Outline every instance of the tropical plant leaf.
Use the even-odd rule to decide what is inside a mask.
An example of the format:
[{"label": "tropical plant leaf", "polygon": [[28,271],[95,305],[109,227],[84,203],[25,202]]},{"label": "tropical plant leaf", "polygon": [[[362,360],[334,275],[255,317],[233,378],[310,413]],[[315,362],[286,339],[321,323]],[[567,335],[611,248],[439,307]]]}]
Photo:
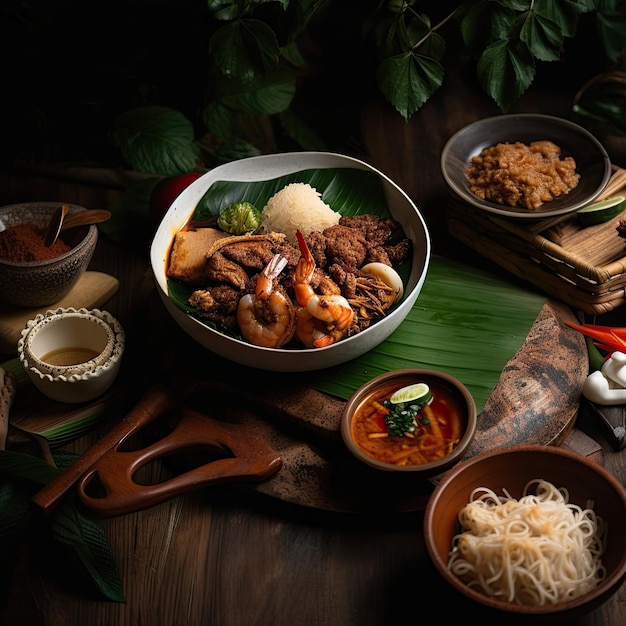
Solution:
[{"label": "tropical plant leaf", "polygon": [[253,80],[245,82],[233,77],[223,77],[216,80],[216,94],[219,102],[233,111],[242,112],[253,115],[270,115],[282,112],[289,107],[295,94],[296,85],[294,76],[282,70],[276,70],[262,74]]},{"label": "tropical plant leaf", "polygon": [[211,38],[209,46],[209,51],[224,76],[235,77],[245,82],[253,80],[257,74],[277,68],[280,51],[275,33],[269,25],[260,20],[246,19],[240,19],[227,24],[215,32]]},{"label": "tropical plant leaf", "polygon": [[112,141],[120,150],[124,158],[132,168],[142,172],[164,175],[175,175],[192,171],[199,163],[200,151],[195,141],[195,131],[192,124],[184,114],[167,107],[153,105],[136,107],[124,113],[116,119],[111,135]]},{"label": "tropical plant leaf", "polygon": [[483,271],[435,256],[431,261],[428,274],[418,300],[398,329],[380,345],[362,356],[339,366],[310,374],[307,384],[315,389],[346,399],[360,386],[375,376],[389,370],[408,368],[429,368],[447,372],[462,381],[473,394],[479,412],[497,383],[504,367],[523,344],[532,325],[546,301],[546,296],[521,288]]},{"label": "tropical plant leaf", "polygon": [[520,40],[500,40],[489,45],[478,60],[477,65],[478,77],[482,87],[494,100],[504,112],[523,94],[533,81],[535,70],[534,60],[526,44]]},{"label": "tropical plant leaf", "polygon": [[[50,533],[38,532],[34,543],[41,547],[37,551],[40,558],[46,557],[51,561],[44,564],[48,571],[58,574],[59,562],[63,563],[61,570],[69,579],[80,582],[82,587],[86,583],[107,599],[119,602],[125,601],[119,571],[104,532],[98,524],[84,516],[78,511],[75,501],[71,498],[63,501],[51,516]],[[0,451],[0,474],[7,478],[0,488],[0,540],[26,541],[30,536],[20,530],[30,528],[33,520],[30,498],[40,488],[56,478],[77,459],[78,455],[62,452],[54,452],[55,467],[32,455],[11,451]]]},{"label": "tropical plant leaf", "polygon": [[619,63],[626,55],[626,16],[623,11],[616,10],[611,12],[597,14],[596,19],[598,29],[603,47],[608,59],[615,63]]},{"label": "tropical plant leaf", "polygon": [[106,537],[101,527],[97,523],[81,514],[72,500],[65,500],[54,512],[51,522],[52,539],[58,544],[57,554],[69,551],[67,562],[74,562],[95,588],[107,599],[118,602],[124,602],[125,598],[118,567]]},{"label": "tropical plant leaf", "polygon": [[10,450],[4,450],[0,452],[0,474],[19,480],[25,480],[38,485],[45,485],[57,477],[60,472],[57,468],[53,467],[41,459],[32,455]]},{"label": "tropical plant leaf", "polygon": [[381,60],[376,73],[378,86],[381,92],[403,117],[408,121],[411,117],[437,90],[443,82],[444,70],[443,66],[435,59],[411,52]]},{"label": "tropical plant leaf", "polygon": [[520,38],[525,42],[533,56],[542,61],[558,61],[561,56],[561,49],[564,38],[562,33],[557,24],[548,18],[534,12],[528,18],[524,20],[524,24],[520,32]]},{"label": "tropical plant leaf", "polygon": [[578,24],[578,19],[579,13],[584,12],[584,7],[578,8],[575,3],[569,2],[556,2],[553,0],[536,0],[533,7],[534,12],[537,17],[546,18],[553,22],[557,30],[561,32],[564,37],[571,37],[575,34]]}]

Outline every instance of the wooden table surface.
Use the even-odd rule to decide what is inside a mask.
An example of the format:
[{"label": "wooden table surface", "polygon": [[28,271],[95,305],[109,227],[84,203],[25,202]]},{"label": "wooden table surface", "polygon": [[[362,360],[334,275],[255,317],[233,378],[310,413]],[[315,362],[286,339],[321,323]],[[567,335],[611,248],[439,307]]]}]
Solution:
[{"label": "wooden table surface", "polygon": [[[279,626],[368,626],[401,623],[415,610],[411,622],[425,618],[420,609],[428,609],[429,616],[445,610],[446,619],[475,618],[481,623],[500,623],[460,597],[453,597],[438,578],[424,551],[421,513],[369,516],[341,514],[288,505],[241,487],[225,486],[192,492],[143,511],[104,520],[102,524],[120,569],[127,602],[119,603],[92,600],[67,592],[61,585],[42,577],[26,561],[14,575],[0,623],[57,626],[245,626],[253,624]],[[460,79],[452,80],[408,125],[386,107],[374,104],[364,110],[363,125],[371,162],[403,187],[421,209],[432,233],[435,252],[477,262],[476,256],[447,236],[444,224],[446,190],[439,168],[439,155],[446,140],[458,129],[478,118],[498,114],[494,104]],[[119,277],[120,290],[105,306],[120,320],[130,338],[141,323],[142,298],[150,284],[147,249],[132,254],[102,240],[90,268]],[[568,92],[547,99],[537,90],[521,100],[515,110],[568,116]],[[608,603],[575,624],[582,626],[624,624],[625,586]],[[622,480],[626,480],[626,451],[614,452],[597,424],[588,430],[604,448],[606,467]],[[84,451],[100,433],[94,432],[71,445],[75,451]]]}]

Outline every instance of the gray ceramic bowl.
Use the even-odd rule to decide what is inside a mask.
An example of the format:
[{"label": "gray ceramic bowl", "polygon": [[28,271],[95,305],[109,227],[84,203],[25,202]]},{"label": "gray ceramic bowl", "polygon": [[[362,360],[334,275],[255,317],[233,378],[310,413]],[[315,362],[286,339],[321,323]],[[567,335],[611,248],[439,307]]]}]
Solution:
[{"label": "gray ceramic bowl", "polygon": [[[420,212],[408,196],[386,176],[366,163],[350,157],[331,153],[311,152],[297,152],[240,159],[215,168],[187,187],[174,202],[159,225],[151,246],[151,264],[158,292],[166,308],[176,322],[185,332],[202,346],[234,362],[269,371],[312,371],[340,364],[360,356],[386,339],[403,321],[416,301],[425,281],[431,254],[430,234]],[[387,316],[359,333],[323,348],[299,349],[267,348],[254,345],[216,329],[178,307],[171,296],[167,275],[167,265],[174,235],[189,221],[197,205],[209,188],[223,181],[241,183],[242,195],[250,183],[273,180],[308,170],[320,170],[346,168],[369,172],[379,178],[390,213],[413,243],[413,252],[408,277],[401,300]]]},{"label": "gray ceramic bowl", "polygon": [[[604,147],[589,131],[570,121],[553,116],[538,114],[512,114],[497,116],[479,120],[461,129],[448,140],[441,154],[441,165],[442,173],[450,189],[461,201],[490,213],[517,218],[536,219],[568,214],[591,203],[597,198],[605,187],[611,175],[610,159]],[[531,210],[520,207],[512,207],[481,199],[472,192],[465,171],[473,156],[477,156],[484,148],[504,142],[521,142],[526,144],[541,140],[549,140],[560,147],[562,157],[570,156],[574,158],[580,178],[578,185],[568,193]]]},{"label": "gray ceramic bowl", "polygon": [[[472,395],[462,382],[447,373],[429,369],[404,369],[387,372],[372,379],[357,389],[345,404],[341,419],[341,435],[350,452],[362,462],[376,469],[394,472],[409,472],[425,479],[442,473],[460,461],[466,454],[474,438],[477,425],[477,411]],[[405,437],[377,436],[387,431],[379,422],[380,417],[375,414],[374,401],[379,406],[396,390],[417,383],[424,383],[429,386],[432,396],[429,406],[431,415],[439,419],[441,434],[445,440],[456,440],[454,446],[440,453],[432,448],[433,436],[428,433],[422,441],[418,429],[416,437]],[[409,448],[414,444],[428,450],[418,454],[417,462],[389,461],[390,456],[401,456],[400,447]],[[450,437],[456,418],[460,422],[454,437]],[[360,416],[367,416],[371,428]],[[425,432],[433,428],[425,425]],[[372,434],[372,430],[381,431]]]},{"label": "gray ceramic bowl", "polygon": [[[460,463],[449,471],[437,485],[428,502],[424,519],[424,535],[427,551],[436,569],[453,591],[494,612],[494,623],[505,623],[514,618],[516,623],[555,623],[573,620],[597,608],[618,590],[626,576],[626,535],[623,531],[626,521],[626,492],[617,479],[600,465],[576,453],[559,448],[535,445],[519,445],[480,454]],[[527,481],[540,478],[568,490],[570,502],[585,508],[589,501],[593,501],[594,511],[607,525],[607,542],[603,559],[607,574],[595,588],[576,598],[549,605],[521,605],[488,596],[464,584],[447,566],[453,537],[459,530],[457,514],[469,500],[472,490],[479,487],[490,488],[500,495],[505,488],[513,498],[519,498]]]},{"label": "gray ceramic bowl", "polygon": [[[68,294],[86,270],[95,250],[98,237],[98,228],[94,225],[73,228],[63,232],[61,237],[72,249],[52,259],[30,262],[11,262],[5,259],[0,259],[0,300],[11,305],[22,307],[41,307],[55,304]],[[53,213],[62,203],[58,202],[32,202],[9,205],[0,207],[0,232],[8,227],[29,222],[44,230]],[[85,211],[85,208],[70,204],[70,213]]]}]

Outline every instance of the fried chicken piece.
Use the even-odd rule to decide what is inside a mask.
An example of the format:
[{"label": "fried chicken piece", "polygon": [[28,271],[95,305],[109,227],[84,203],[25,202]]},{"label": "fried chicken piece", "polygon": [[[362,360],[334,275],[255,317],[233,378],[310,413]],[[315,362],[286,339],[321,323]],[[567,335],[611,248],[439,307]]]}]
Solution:
[{"label": "fried chicken piece", "polygon": [[386,250],[384,246],[375,246],[377,247],[372,247],[368,250],[367,259],[368,262],[379,262],[389,266],[393,265]]},{"label": "fried chicken piece", "polygon": [[247,272],[237,263],[224,257],[220,252],[216,252],[208,258],[206,263],[205,274],[208,280],[218,283],[228,283],[243,291],[249,279]]},{"label": "fried chicken piece", "polygon": [[326,249],[326,238],[323,232],[317,231],[313,231],[306,236],[305,240],[310,251],[315,261],[317,267],[325,268],[327,266]]},{"label": "fried chicken piece", "polygon": [[339,224],[349,228],[354,228],[362,231],[367,241],[371,246],[375,247],[384,245],[399,226],[394,220],[389,218],[384,219],[372,214],[364,214],[366,215],[346,216],[340,218]]},{"label": "fried chicken piece", "polygon": [[252,268],[258,270],[262,270],[276,254],[285,252],[285,243],[267,238],[265,239],[244,241],[227,245],[221,248],[219,252],[226,258],[247,268]]},{"label": "fried chicken piece", "polygon": [[242,294],[240,291],[229,285],[218,285],[202,289],[193,292],[189,299],[189,304],[196,308],[200,316],[210,320],[230,330],[236,329],[237,325],[236,315],[238,304]]},{"label": "fried chicken piece", "polygon": [[412,251],[412,241],[406,238],[394,245],[385,246],[384,248],[391,264],[398,265],[406,261],[409,257]]},{"label": "fried chicken piece", "polygon": [[342,266],[346,271],[355,272],[363,265],[366,259],[369,245],[364,231],[358,228],[353,228],[341,225],[336,225],[328,228],[323,231],[324,236],[326,240],[326,257],[329,264],[336,263]]}]

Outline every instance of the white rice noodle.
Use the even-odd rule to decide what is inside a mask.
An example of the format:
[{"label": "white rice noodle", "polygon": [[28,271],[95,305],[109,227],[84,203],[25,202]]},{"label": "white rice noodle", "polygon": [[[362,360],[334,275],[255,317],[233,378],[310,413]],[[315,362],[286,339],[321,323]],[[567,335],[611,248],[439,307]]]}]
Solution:
[{"label": "white rice noodle", "polygon": [[[568,502],[568,492],[538,478],[527,485],[521,499],[497,496],[491,489],[481,488],[474,490],[467,505],[460,511],[458,519],[464,531],[455,536],[447,568],[472,588],[498,600],[523,605],[549,605],[573,599],[593,589],[606,574],[601,558],[605,547],[606,528],[590,507],[585,509]],[[530,487],[536,487],[536,494],[530,494]]]}]

